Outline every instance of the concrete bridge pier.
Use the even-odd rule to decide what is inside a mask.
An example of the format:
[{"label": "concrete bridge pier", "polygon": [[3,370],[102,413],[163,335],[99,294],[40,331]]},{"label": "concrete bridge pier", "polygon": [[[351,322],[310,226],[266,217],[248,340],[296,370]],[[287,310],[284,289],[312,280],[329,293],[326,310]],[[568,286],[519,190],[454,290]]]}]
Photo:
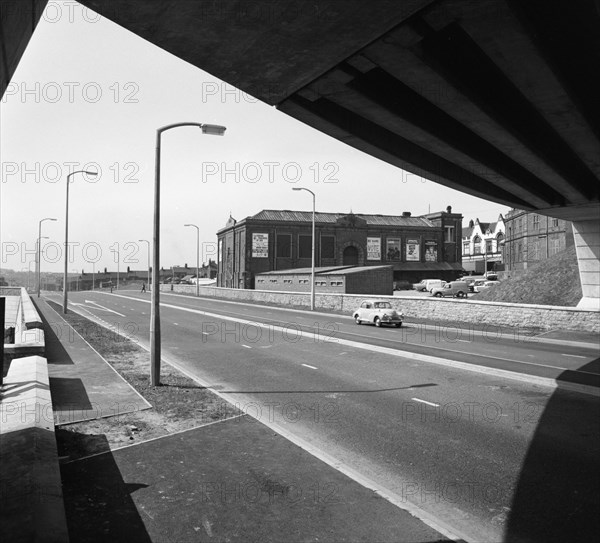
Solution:
[{"label": "concrete bridge pier", "polygon": [[600,220],[589,220],[573,221],[572,225],[579,267],[580,278],[583,296],[578,305],[579,308],[600,310]]}]

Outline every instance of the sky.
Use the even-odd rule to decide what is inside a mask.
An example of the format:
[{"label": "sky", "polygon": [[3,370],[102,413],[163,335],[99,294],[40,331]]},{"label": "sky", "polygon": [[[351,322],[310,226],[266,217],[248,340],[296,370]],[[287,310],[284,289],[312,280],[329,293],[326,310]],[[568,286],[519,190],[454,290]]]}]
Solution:
[{"label": "sky", "polygon": [[2,268],[33,271],[40,219],[57,218],[42,223],[42,271],[62,272],[64,265],[66,175],[77,170],[97,171],[97,177],[73,174],[69,189],[69,273],[97,270],[147,269],[148,244],[140,240],[152,240],[156,128],[182,121],[224,125],[227,129],[223,137],[202,134],[197,127],[178,128],[163,133],[161,148],[161,266],[196,264],[196,230],[183,224],[190,223],[199,226],[201,261],[216,260],[216,233],[232,214],[237,221],[266,209],[312,210],[311,194],[291,191],[292,187],[307,187],[316,193],[316,211],[399,215],[406,210],[418,215],[447,209],[448,204],[466,220],[494,221],[509,208],[444,187],[371,157],[317,131],[166,52],[73,1],[50,1],[0,104],[0,212]]}]

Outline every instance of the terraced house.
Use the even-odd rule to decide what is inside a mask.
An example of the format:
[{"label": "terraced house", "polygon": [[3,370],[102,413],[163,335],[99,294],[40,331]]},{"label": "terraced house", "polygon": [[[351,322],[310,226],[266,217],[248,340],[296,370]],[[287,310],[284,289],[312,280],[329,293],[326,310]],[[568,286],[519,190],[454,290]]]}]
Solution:
[{"label": "terraced house", "polygon": [[[462,226],[462,215],[448,206],[447,210],[414,217],[410,212],[394,215],[316,212],[315,217],[315,263],[317,267],[390,265],[393,270],[393,281],[415,282],[424,277],[434,277],[449,280],[454,279],[462,269],[460,245]],[[224,287],[237,288],[259,288],[255,284],[256,274],[272,271],[311,267],[312,212],[281,210],[264,210],[239,221],[230,216],[225,227],[217,232],[218,242],[218,265],[217,284]]]}]

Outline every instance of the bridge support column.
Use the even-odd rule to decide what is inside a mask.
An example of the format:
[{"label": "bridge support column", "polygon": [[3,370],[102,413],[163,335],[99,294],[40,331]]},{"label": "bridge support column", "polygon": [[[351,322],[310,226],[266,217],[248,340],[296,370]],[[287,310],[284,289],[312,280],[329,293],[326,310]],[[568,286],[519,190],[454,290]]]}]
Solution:
[{"label": "bridge support column", "polygon": [[577,306],[581,308],[600,310],[600,220],[585,220],[583,221],[574,221],[572,224],[580,275],[583,297]]}]

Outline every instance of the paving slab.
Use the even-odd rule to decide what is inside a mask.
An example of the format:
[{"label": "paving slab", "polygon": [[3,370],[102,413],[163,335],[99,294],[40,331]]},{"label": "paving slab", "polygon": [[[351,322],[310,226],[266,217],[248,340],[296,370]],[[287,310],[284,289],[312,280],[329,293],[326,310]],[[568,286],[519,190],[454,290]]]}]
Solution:
[{"label": "paving slab", "polygon": [[442,535],[413,516],[333,468],[253,419],[244,416],[61,465],[66,514],[71,541],[86,542],[96,541],[172,543],[201,542],[379,542],[383,543],[448,541]]},{"label": "paving slab", "polygon": [[152,406],[108,364],[106,360],[86,341],[43,299],[36,299],[35,304],[42,318],[46,342],[46,354],[54,414],[55,425],[72,423],[139,411]]}]

